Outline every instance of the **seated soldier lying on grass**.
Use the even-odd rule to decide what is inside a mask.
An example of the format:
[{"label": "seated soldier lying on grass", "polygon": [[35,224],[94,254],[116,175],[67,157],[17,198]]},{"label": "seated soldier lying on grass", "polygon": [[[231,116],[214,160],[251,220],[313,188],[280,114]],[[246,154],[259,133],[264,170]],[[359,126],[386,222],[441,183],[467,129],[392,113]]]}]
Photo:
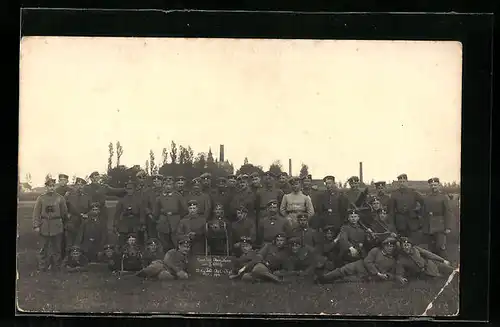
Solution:
[{"label": "seated soldier lying on grass", "polygon": [[428,278],[442,277],[444,275],[448,276],[452,273],[454,269],[450,264],[450,262],[439,256],[427,250],[417,246],[413,246],[406,237],[400,237],[401,250],[398,258],[400,263],[397,274],[402,276],[406,275],[407,277]]},{"label": "seated soldier lying on grass", "polygon": [[83,253],[82,249],[79,246],[75,245],[70,247],[67,255],[63,263],[63,270],[67,272],[76,272],[87,271],[89,261]]},{"label": "seated soldier lying on grass", "polygon": [[239,250],[239,255],[231,257],[232,268],[232,272],[229,278],[234,279],[240,278],[245,281],[252,281],[252,270],[257,263],[261,261],[261,258],[256,251],[252,248],[251,239],[250,237],[242,236],[240,242],[236,243],[234,247]]},{"label": "seated soldier lying on grass", "polygon": [[121,271],[139,271],[143,268],[142,265],[142,253],[137,243],[137,239],[135,234],[130,234],[127,239],[127,243],[123,247],[121,259]]},{"label": "seated soldier lying on grass", "polygon": [[316,277],[316,282],[321,283],[327,283],[350,276],[355,276],[362,279],[369,279],[374,278],[380,280],[395,280],[401,283],[405,283],[407,282],[406,278],[402,277],[402,271],[399,262],[395,256],[395,251],[396,239],[392,237],[388,237],[383,240],[380,248],[376,247],[371,250],[365,258],[345,265],[324,274],[318,274]]},{"label": "seated soldier lying on grass", "polygon": [[286,260],[284,264],[284,271],[277,274],[283,277],[293,276],[306,277],[313,276],[319,260],[321,259],[312,247],[306,245],[302,245],[302,240],[298,237],[290,237],[288,240],[289,249],[289,253]]},{"label": "seated soldier lying on grass", "polygon": [[103,252],[98,253],[98,261],[107,264],[109,270],[114,273],[120,270],[121,268],[121,255],[119,250],[117,250],[116,246],[115,246],[111,244],[106,244],[105,246],[104,244]]},{"label": "seated soldier lying on grass", "polygon": [[251,276],[253,280],[257,280],[277,282],[282,282],[283,280],[282,275],[284,274],[286,261],[289,255],[288,249],[286,246],[286,234],[282,232],[277,234],[276,234],[272,243],[268,243],[261,248],[258,254],[261,260],[260,262],[256,264],[251,271]]},{"label": "seated soldier lying on grass", "polygon": [[164,254],[163,249],[159,240],[154,238],[150,238],[146,243],[146,246],[143,254],[142,255],[142,267],[146,267],[156,260],[162,260],[164,256]]},{"label": "seated soldier lying on grass", "polygon": [[191,247],[191,242],[190,237],[186,235],[187,236],[180,236],[177,241],[177,249],[172,249],[167,252],[163,260],[156,260],[146,267],[137,273],[137,277],[152,278],[156,278],[160,280],[187,279],[190,277],[187,272],[188,264],[188,257]]}]

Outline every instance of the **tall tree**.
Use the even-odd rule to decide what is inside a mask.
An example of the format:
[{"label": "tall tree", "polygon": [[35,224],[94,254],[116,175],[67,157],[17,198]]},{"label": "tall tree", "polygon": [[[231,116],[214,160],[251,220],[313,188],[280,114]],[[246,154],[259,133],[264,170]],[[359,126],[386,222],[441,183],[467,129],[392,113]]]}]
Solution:
[{"label": "tall tree", "polygon": [[168,158],[168,153],[167,148],[164,147],[162,151],[162,165],[163,165],[167,164]]},{"label": "tall tree", "polygon": [[247,157],[245,157],[244,161],[244,165],[248,165],[249,163],[249,161]]},{"label": "tall tree", "polygon": [[302,163],[300,171],[299,176],[304,177],[308,175],[309,174],[308,167],[306,164]]},{"label": "tall tree", "polygon": [[258,166],[255,166],[252,164],[247,163],[249,164],[244,164],[237,170],[236,174],[245,174],[249,175],[255,172],[259,173],[261,176],[263,173],[262,167]]},{"label": "tall tree", "polygon": [[119,140],[116,145],[116,151],[117,161],[116,165],[117,167],[120,166],[120,159],[123,154],[123,148],[120,143]]},{"label": "tall tree", "polygon": [[171,163],[173,163],[173,164],[177,163],[177,146],[175,142],[173,140],[171,143],[171,152],[170,150]]},{"label": "tall tree", "polygon": [[209,151],[207,155],[206,162],[207,160],[207,165],[208,167],[212,167],[214,164],[214,159],[213,154],[211,150],[211,146],[209,149]]},{"label": "tall tree", "polygon": [[206,156],[205,153],[201,152],[202,153],[198,153],[198,155],[194,162],[193,166],[200,171],[206,168],[207,166]]},{"label": "tall tree", "polygon": [[154,173],[155,162],[155,158],[153,150],[151,148],[149,155],[150,155],[150,159],[149,163],[150,167],[150,175],[153,175]]},{"label": "tall tree", "polygon": [[188,164],[192,165],[194,162],[194,153],[193,149],[189,146],[187,148],[187,154],[185,159]]},{"label": "tall tree", "polygon": [[184,146],[180,145],[179,146],[179,156],[178,163],[182,165],[186,163],[187,150]]},{"label": "tall tree", "polygon": [[278,160],[276,160],[270,165],[269,170],[271,172],[277,176],[282,173],[282,165],[280,161]]},{"label": "tall tree", "polygon": [[110,171],[112,168],[112,161],[114,153],[113,143],[111,141],[108,146],[109,151],[108,164],[107,170]]},{"label": "tall tree", "polygon": [[147,174],[149,174],[149,170],[148,172],[149,168],[149,160],[146,160],[145,165],[145,169],[144,169]]}]

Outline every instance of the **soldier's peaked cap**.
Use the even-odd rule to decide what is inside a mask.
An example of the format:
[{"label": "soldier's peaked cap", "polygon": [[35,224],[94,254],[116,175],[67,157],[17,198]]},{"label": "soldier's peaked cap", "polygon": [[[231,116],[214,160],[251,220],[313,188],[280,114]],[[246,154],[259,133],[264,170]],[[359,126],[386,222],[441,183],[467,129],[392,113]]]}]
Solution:
[{"label": "soldier's peaked cap", "polygon": [[231,174],[226,177],[229,179],[236,179],[237,177],[235,176],[237,175]]},{"label": "soldier's peaked cap", "polygon": [[85,185],[86,184],[87,184],[86,180],[82,178],[78,177],[75,179],[75,183],[77,184],[80,183]]},{"label": "soldier's peaked cap", "polygon": [[279,175],[280,177],[283,176],[287,177],[288,175],[289,174],[285,172],[281,172]]},{"label": "soldier's peaked cap", "polygon": [[91,178],[97,176],[99,176],[99,172],[95,171],[94,171],[88,176]]},{"label": "soldier's peaked cap", "polygon": [[398,175],[397,178],[399,180],[403,179],[407,180],[408,178],[407,174],[405,173]]},{"label": "soldier's peaked cap", "polygon": [[198,201],[193,199],[191,201],[190,199],[187,203],[188,206],[197,205],[198,205]]},{"label": "soldier's peaked cap", "polygon": [[151,238],[146,241],[146,245],[159,244],[159,241],[158,240],[154,238]]},{"label": "soldier's peaked cap", "polygon": [[282,232],[278,232],[275,236],[275,239],[280,238],[285,238],[286,240],[286,233]]},{"label": "soldier's peaked cap", "polygon": [[351,176],[348,180],[349,183],[354,182],[359,182],[359,177],[357,176]]},{"label": "soldier's peaked cap", "polygon": [[177,242],[179,245],[182,244],[190,244],[191,242],[191,240],[189,236],[187,235],[183,235],[179,237]]},{"label": "soldier's peaked cap", "polygon": [[267,202],[267,206],[276,205],[278,205],[278,201],[276,199],[272,199]]},{"label": "soldier's peaked cap", "polygon": [[382,244],[392,243],[390,242],[395,243],[396,241],[396,239],[390,236],[386,238],[382,241]]},{"label": "soldier's peaked cap", "polygon": [[327,225],[322,229],[326,232],[327,231],[332,231],[336,229],[337,228],[333,225]]},{"label": "soldier's peaked cap", "polygon": [[273,177],[273,178],[277,176],[271,171],[266,171],[264,174],[264,176]]},{"label": "soldier's peaked cap", "polygon": [[115,248],[116,247],[112,244],[106,244],[103,246],[104,250],[112,249],[113,251]]},{"label": "soldier's peaked cap", "polygon": [[192,179],[191,183],[194,185],[196,184],[200,184],[201,182],[200,178],[196,178]]},{"label": "soldier's peaked cap", "polygon": [[56,180],[52,178],[48,178],[45,180],[45,184],[46,186],[48,185],[52,185],[50,184],[54,185],[56,182]]},{"label": "soldier's peaked cap", "polygon": [[227,180],[227,178],[222,176],[220,177],[219,177],[216,179],[220,182],[226,182]]},{"label": "soldier's peaked cap", "polygon": [[154,174],[153,176],[153,180],[163,180],[164,178],[164,176],[160,174]]},{"label": "soldier's peaked cap", "polygon": [[250,177],[246,174],[241,174],[236,178],[239,180],[246,180]]},{"label": "soldier's peaked cap", "polygon": [[178,181],[184,181],[187,179],[183,176],[177,176],[176,179]]},{"label": "soldier's peaked cap", "polygon": [[300,212],[302,213],[298,213],[297,216],[297,218],[308,218],[308,214],[306,213]]},{"label": "soldier's peaked cap", "polygon": [[440,181],[438,177],[433,177],[428,180],[429,185],[431,183],[435,183],[433,182],[438,183],[440,182]]},{"label": "soldier's peaked cap", "polygon": [[301,244],[301,240],[300,237],[294,236],[288,238],[288,242],[291,244]]},{"label": "soldier's peaked cap", "polygon": [[358,215],[358,214],[357,210],[353,209],[349,209],[348,212],[349,215]]},{"label": "soldier's peaked cap", "polygon": [[224,209],[224,205],[220,203],[216,203],[214,207],[214,209],[220,209],[218,210],[223,209]]},{"label": "soldier's peaked cap", "polygon": [[64,174],[59,174],[58,177],[59,179],[63,179],[63,178],[67,179],[70,177],[68,175]]},{"label": "soldier's peaked cap", "polygon": [[333,180],[331,181],[335,182],[335,177],[331,175],[328,175],[323,178],[323,182],[326,182],[328,180]]},{"label": "soldier's peaked cap", "polygon": [[251,237],[245,236],[241,236],[240,238],[240,242],[245,243],[250,243],[251,241]]},{"label": "soldier's peaked cap", "polygon": [[252,178],[257,177],[259,177],[259,173],[258,172],[254,172],[250,174],[251,179]]},{"label": "soldier's peaked cap", "polygon": [[385,186],[386,184],[386,182],[384,181],[377,181],[379,182],[375,182],[374,184],[376,187],[381,186]]},{"label": "soldier's peaked cap", "polygon": [[128,239],[132,238],[137,239],[137,235],[134,233],[130,233],[127,235],[127,239]]},{"label": "soldier's peaked cap", "polygon": [[79,247],[81,246],[75,245],[74,245],[70,247],[69,250],[71,252],[79,252],[79,253],[83,252],[81,248]]},{"label": "soldier's peaked cap", "polygon": [[207,172],[206,172],[202,174],[201,174],[200,178],[204,179],[208,179],[211,178],[211,174]]}]

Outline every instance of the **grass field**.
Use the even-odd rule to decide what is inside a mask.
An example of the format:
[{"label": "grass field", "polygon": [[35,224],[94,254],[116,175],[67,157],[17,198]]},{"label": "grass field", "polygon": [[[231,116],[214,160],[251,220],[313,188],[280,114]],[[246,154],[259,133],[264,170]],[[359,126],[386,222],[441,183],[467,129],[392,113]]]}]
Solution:
[{"label": "grass field", "polygon": [[[106,313],[115,312],[138,313],[250,313],[321,314],[407,316],[421,315],[429,303],[444,285],[445,279],[428,281],[416,280],[402,287],[391,282],[365,283],[338,283],[330,285],[315,285],[308,281],[297,280],[279,285],[260,283],[249,284],[221,279],[213,279],[206,277],[196,277],[186,282],[171,282],[145,281],[134,276],[118,277],[113,276],[102,266],[92,265],[88,272],[77,274],[51,273],[36,273],[36,256],[38,249],[38,237],[32,231],[31,215],[33,203],[18,203],[18,256],[17,305],[20,310],[30,312],[85,312]],[[455,277],[435,301],[432,309],[428,312],[428,316],[443,316],[456,314],[458,310],[459,277]],[[451,261],[458,262],[458,227],[449,238],[449,253]],[[114,203],[108,203],[109,216],[112,216]]]}]

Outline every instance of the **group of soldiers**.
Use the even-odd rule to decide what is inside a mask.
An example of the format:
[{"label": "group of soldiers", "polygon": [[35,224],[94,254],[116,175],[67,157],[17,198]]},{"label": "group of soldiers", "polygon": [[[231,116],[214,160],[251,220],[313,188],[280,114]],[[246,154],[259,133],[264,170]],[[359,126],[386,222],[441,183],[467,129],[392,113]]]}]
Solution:
[{"label": "group of soldiers", "polygon": [[[153,175],[151,187],[146,184],[147,174],[142,170],[128,181],[125,188],[114,188],[100,183],[99,172],[92,172],[89,184],[83,178],[76,178],[74,185],[68,187],[68,176],[60,173],[58,188],[53,178],[46,179],[47,192],[37,199],[33,215],[33,228],[41,235],[42,243],[39,258],[39,269],[82,271],[89,262],[106,262],[112,271],[133,271],[140,277],[162,279],[189,279],[189,261],[195,256],[220,255],[230,257],[232,264],[230,279],[282,281],[290,275],[311,276],[316,282],[324,283],[343,278],[368,278],[391,279],[405,283],[410,276],[437,277],[450,273],[453,269],[446,257],[446,236],[450,233],[453,222],[448,196],[441,192],[439,178],[428,179],[430,192],[425,196],[407,186],[407,174],[397,176],[399,187],[387,195],[385,182],[377,182],[374,195],[360,188],[360,179],[356,175],[348,179],[350,188],[346,191],[338,190],[334,175],[322,178],[327,190],[321,191],[312,185],[312,176],[290,177],[285,173],[276,176],[271,173],[218,177],[213,188],[211,175],[207,172],[190,181],[189,189],[184,177]],[[107,208],[105,202],[108,195],[119,196],[113,220],[113,233],[109,233]]]}]

